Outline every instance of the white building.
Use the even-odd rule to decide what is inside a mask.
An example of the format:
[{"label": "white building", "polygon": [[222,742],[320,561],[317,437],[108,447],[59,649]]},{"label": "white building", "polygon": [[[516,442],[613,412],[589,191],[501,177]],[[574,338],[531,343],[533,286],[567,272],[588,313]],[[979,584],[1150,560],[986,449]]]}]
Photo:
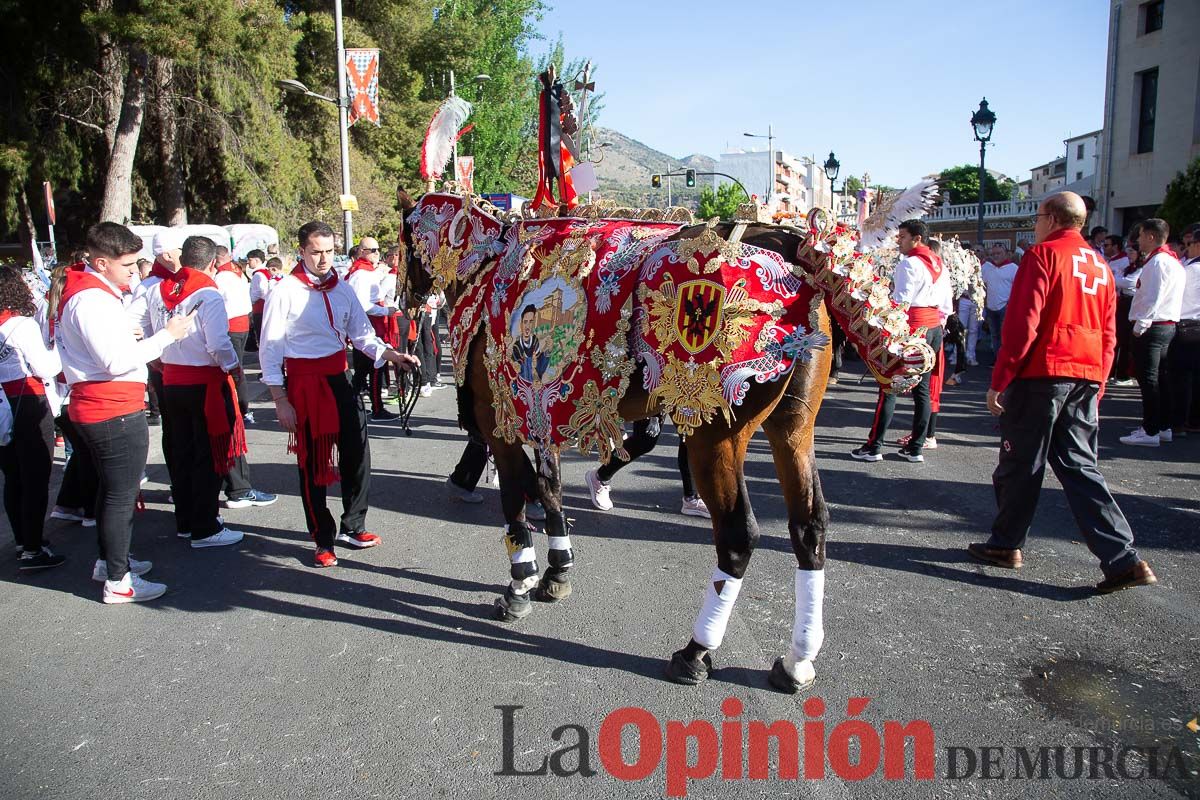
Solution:
[{"label": "white building", "polygon": [[1059,157],[1051,161],[1033,168],[1030,172],[1030,189],[1029,196],[1034,199],[1040,199],[1051,193],[1062,189],[1066,182],[1066,157]]},{"label": "white building", "polygon": [[[775,155],[775,185],[771,203],[771,211],[804,212],[813,207],[832,208],[833,198],[832,184],[824,174],[823,166],[808,156],[795,157],[784,151],[776,150]],[[715,171],[727,173],[740,181],[747,191],[756,196],[760,202],[766,202],[771,171],[768,151],[763,150],[730,151],[721,155]],[[714,187],[730,183],[729,179],[716,175],[714,179]]]},{"label": "white building", "polygon": [[1111,0],[1103,138],[1097,176],[1098,217],[1091,221],[1123,234],[1136,222],[1155,214],[1164,197],[1167,184],[1200,155],[1200,42],[1200,3],[1195,0]]}]

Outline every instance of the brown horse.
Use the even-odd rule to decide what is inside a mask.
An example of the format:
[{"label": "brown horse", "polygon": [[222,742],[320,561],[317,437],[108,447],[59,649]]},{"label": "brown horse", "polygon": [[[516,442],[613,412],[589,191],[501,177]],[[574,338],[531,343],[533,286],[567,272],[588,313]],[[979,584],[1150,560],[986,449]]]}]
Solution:
[{"label": "brown horse", "polygon": [[[688,435],[688,458],[695,484],[711,515],[717,563],[689,642],[671,656],[666,675],[678,683],[697,684],[712,670],[710,652],[719,646],[759,536],[744,473],[747,446],[760,428],[768,439],[788,512],[788,530],[796,561],[796,616],[791,649],[772,665],[769,682],[780,691],[795,692],[814,681],[813,661],[823,641],[822,614],[827,513],[814,456],[814,427],[829,375],[831,352],[826,346],[806,361],[797,360],[790,374],[776,381],[751,384],[732,421],[718,415]],[[557,455],[539,451],[535,469],[519,440],[508,441],[497,432],[496,402],[485,361],[485,336],[477,332],[455,352],[466,353],[465,364],[456,364],[460,424],[489,445],[499,472],[506,538],[512,560],[510,585],[496,603],[498,619],[511,622],[532,613],[531,598],[554,603],[573,591],[567,574],[574,562],[562,505],[562,488]],[[500,254],[502,222],[453,195],[428,195],[417,204],[401,196],[406,212],[404,231],[409,257],[406,279],[412,296],[417,297],[443,285],[450,303],[456,303],[463,285]],[[790,265],[806,247],[800,230],[755,223],[739,227],[741,242],[779,254]],[[526,497],[539,497],[546,511],[546,532],[550,538],[548,568],[538,579],[536,563],[512,554],[533,552],[533,530],[525,516]],[[638,369],[617,408],[626,423],[660,414],[661,408],[643,387]],[[829,317],[823,302],[815,313],[821,331],[829,337]],[[698,225],[679,229],[668,241],[694,236]],[[714,229],[723,240],[733,235],[733,225],[721,224]]]}]

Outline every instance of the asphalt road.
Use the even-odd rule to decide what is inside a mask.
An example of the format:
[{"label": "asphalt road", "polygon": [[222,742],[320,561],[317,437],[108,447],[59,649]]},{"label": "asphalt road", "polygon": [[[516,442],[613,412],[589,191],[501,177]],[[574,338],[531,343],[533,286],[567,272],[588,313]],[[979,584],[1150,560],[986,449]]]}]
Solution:
[{"label": "asphalt road", "polygon": [[[241,546],[194,552],[175,537],[155,435],[146,510],[136,521],[135,553],[156,563],[150,576],[171,586],[159,602],[106,607],[89,575],[95,552],[92,531],[58,522],[48,524],[50,543],[71,558],[65,567],[33,577],[20,576],[8,547],[0,558],[0,610],[5,634],[0,656],[0,798],[359,798],[496,797],[645,798],[665,794],[666,765],[635,782],[612,777],[600,757],[602,722],[617,709],[637,706],[654,714],[674,747],[683,739],[670,721],[707,720],[720,732],[728,696],[745,704],[738,721],[805,723],[805,697],[821,697],[828,739],[846,718],[849,697],[871,698],[861,717],[880,733],[886,720],[927,720],[935,735],[935,778],[916,781],[910,759],[904,780],[867,779],[779,780],[775,755],[768,780],[714,776],[686,784],[690,797],[891,797],[1166,798],[1200,794],[1197,779],[1082,779],[1013,779],[1017,748],[1065,747],[1067,775],[1073,768],[1073,748],[1155,746],[1191,771],[1200,767],[1197,736],[1182,727],[1200,712],[1200,555],[1199,435],[1153,451],[1123,448],[1116,438],[1136,425],[1136,389],[1113,389],[1102,408],[1103,469],[1160,581],[1159,586],[1097,597],[1090,588],[1102,575],[1077,535],[1058,483],[1048,477],[1023,571],[1004,573],[969,562],[962,548],[986,534],[994,508],[990,484],[997,434],[983,404],[983,370],[945,395],[938,450],[917,466],[892,457],[872,466],[848,459],[865,434],[874,394],[851,367],[822,408],[817,446],[832,517],[825,616],[826,638],[812,692],[795,698],[766,689],[765,671],[791,638],[794,568],[782,504],[765,440],[754,441],[746,472],[763,534],[710,681],[696,688],[675,686],[661,678],[666,656],[687,641],[714,557],[707,521],[679,516],[674,436],[618,477],[609,514],[592,509],[581,479],[590,462],[573,454],[563,462],[577,558],[574,595],[510,627],[491,620],[491,602],[507,578],[497,491],[487,486],[480,507],[447,502],[443,484],[466,440],[453,421],[453,389],[420,401],[411,439],[394,426],[372,427],[373,486],[369,528],[383,535],[384,546],[361,553],[340,552],[340,568],[312,570],[293,463],[266,402],[249,434],[255,485],[282,496],[274,507],[225,512],[229,525],[248,533]],[[545,757],[586,737],[588,775],[506,776],[502,712],[511,705],[513,771],[534,772]],[[950,748],[970,748],[979,762],[969,778],[948,779]],[[554,762],[562,771],[576,771],[579,748]],[[624,758],[639,756],[631,729],[626,729]],[[1006,778],[980,778],[989,757]],[[896,423],[908,424],[910,404],[902,400]],[[1146,768],[1135,752],[1128,771]]]}]

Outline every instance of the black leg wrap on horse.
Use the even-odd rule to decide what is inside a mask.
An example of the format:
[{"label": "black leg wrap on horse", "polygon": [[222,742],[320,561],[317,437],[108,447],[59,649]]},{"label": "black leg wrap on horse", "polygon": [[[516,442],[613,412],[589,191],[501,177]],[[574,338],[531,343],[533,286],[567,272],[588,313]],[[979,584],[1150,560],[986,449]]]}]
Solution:
[{"label": "black leg wrap on horse", "polygon": [[496,619],[503,622],[513,622],[528,616],[532,610],[532,604],[529,597],[529,593],[517,594],[510,584],[503,596],[496,599],[495,604],[495,611]]}]

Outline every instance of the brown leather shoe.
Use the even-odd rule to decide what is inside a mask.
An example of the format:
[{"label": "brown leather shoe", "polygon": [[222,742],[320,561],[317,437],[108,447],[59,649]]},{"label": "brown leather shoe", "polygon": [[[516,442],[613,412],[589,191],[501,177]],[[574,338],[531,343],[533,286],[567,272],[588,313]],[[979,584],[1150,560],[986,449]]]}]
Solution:
[{"label": "brown leather shoe", "polygon": [[1024,563],[1020,549],[1012,550],[988,547],[981,543],[972,543],[967,547],[968,555],[980,562],[1008,569],[1020,569]]},{"label": "brown leather shoe", "polygon": [[1097,591],[1101,593],[1110,593],[1125,589],[1157,583],[1157,578],[1146,561],[1139,561],[1135,566],[1121,574],[1108,577],[1097,584]]}]

